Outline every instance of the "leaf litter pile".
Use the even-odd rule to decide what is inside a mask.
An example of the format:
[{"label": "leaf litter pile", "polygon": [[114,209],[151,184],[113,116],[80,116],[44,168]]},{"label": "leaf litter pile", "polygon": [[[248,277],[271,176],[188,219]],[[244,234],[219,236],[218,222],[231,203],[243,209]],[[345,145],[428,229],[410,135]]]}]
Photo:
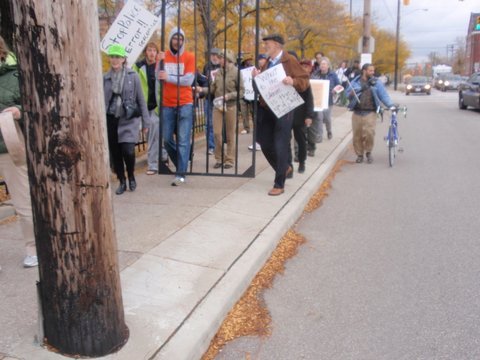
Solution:
[{"label": "leaf litter pile", "polygon": [[[252,281],[248,288],[240,299],[228,314],[214,338],[212,340],[209,348],[203,356],[201,360],[213,360],[225,345],[229,342],[237,338],[245,336],[255,336],[266,337],[271,334],[271,317],[268,309],[263,299],[263,291],[272,287],[274,279],[277,274],[283,274],[286,261],[297,254],[299,246],[305,243],[306,239],[300,234],[290,229],[282,238],[269,259]],[[345,160],[339,160],[330,173],[321,185],[319,189],[312,197],[303,211],[310,213],[321,206],[323,199],[329,194],[327,193],[336,174],[344,164],[353,163]]]}]

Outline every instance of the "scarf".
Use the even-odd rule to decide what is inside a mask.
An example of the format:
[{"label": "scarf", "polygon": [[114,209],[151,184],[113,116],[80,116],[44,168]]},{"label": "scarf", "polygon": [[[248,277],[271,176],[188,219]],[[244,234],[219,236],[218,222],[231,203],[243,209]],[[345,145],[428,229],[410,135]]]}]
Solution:
[{"label": "scarf", "polygon": [[112,98],[109,105],[108,114],[114,115],[116,118],[120,118],[123,110],[122,105],[122,100],[121,96],[122,94],[126,71],[125,66],[118,72],[111,71],[112,89]]}]

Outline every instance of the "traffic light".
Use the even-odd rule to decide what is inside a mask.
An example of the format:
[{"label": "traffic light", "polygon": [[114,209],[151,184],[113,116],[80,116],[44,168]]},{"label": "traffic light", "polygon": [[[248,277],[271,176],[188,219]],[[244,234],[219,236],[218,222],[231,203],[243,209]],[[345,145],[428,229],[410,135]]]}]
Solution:
[{"label": "traffic light", "polygon": [[480,31],[480,16],[477,16],[476,20],[475,31]]},{"label": "traffic light", "polygon": [[403,5],[407,6],[408,4],[409,6],[410,1],[411,0],[403,0]]}]

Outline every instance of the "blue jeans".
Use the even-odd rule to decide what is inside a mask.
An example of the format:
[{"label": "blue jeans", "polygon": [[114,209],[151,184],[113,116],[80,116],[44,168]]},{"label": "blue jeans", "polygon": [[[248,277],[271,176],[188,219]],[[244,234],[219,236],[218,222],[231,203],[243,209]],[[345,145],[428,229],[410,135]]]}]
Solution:
[{"label": "blue jeans", "polygon": [[[165,148],[170,158],[176,167],[176,175],[184,176],[187,171],[190,154],[191,141],[191,135],[193,123],[193,104],[187,104],[177,107],[163,107],[163,114],[162,129]],[[174,134],[175,135],[177,142],[175,142]]]},{"label": "blue jeans", "polygon": [[208,149],[214,149],[215,147],[213,128],[213,115],[212,117],[213,104],[210,100],[206,99],[205,98],[204,107],[205,114],[206,120],[206,135],[208,143]]},{"label": "blue jeans", "polygon": [[159,117],[155,110],[149,111],[150,117],[150,121],[148,133],[148,170],[158,171],[159,147],[160,146],[159,141]]}]

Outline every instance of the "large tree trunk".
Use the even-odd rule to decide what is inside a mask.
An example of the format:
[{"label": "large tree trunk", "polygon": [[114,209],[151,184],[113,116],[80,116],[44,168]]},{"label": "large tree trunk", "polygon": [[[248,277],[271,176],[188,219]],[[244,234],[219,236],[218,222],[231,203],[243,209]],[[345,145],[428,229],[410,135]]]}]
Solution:
[{"label": "large tree trunk", "polygon": [[15,39],[17,43],[26,126],[27,151],[40,279],[39,285],[45,338],[44,343],[64,354],[87,356],[101,356],[117,350],[128,340],[128,329],[125,325],[120,283],[113,215],[106,141],[105,115],[99,46],[97,4],[96,0],[66,1],[10,0],[16,26]]}]

